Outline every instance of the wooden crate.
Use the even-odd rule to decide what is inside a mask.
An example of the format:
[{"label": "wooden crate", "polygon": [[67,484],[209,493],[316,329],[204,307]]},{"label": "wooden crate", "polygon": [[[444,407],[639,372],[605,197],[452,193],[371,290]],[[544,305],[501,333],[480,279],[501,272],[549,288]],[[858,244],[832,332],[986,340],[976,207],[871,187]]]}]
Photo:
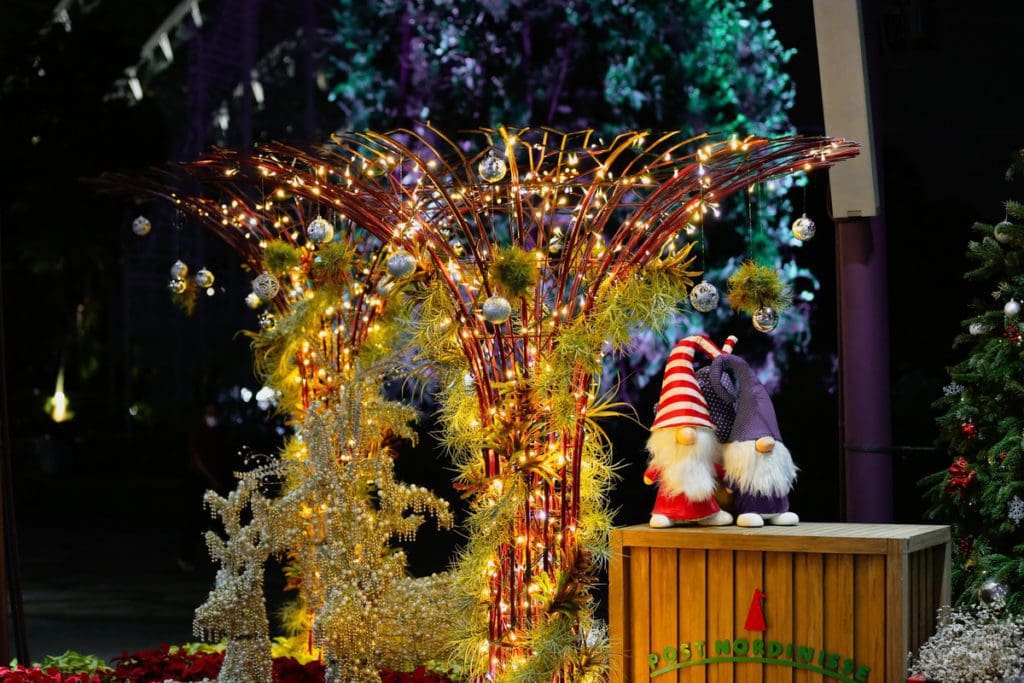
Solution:
[{"label": "wooden crate", "polygon": [[[937,608],[949,603],[950,581],[949,527],[910,525],[820,524],[808,523],[797,526],[745,529],[737,527],[652,529],[643,525],[614,530],[609,580],[609,608],[613,681],[677,683],[849,681],[906,681],[906,653],[914,651],[933,633]],[[762,591],[766,631],[748,631],[743,628],[756,590]]]}]

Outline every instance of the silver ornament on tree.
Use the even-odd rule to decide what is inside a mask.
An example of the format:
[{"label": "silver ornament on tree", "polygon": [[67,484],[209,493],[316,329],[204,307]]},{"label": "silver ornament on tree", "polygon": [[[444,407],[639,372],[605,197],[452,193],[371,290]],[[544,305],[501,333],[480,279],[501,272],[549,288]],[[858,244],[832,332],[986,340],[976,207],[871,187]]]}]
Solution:
[{"label": "silver ornament on tree", "polygon": [[979,589],[978,594],[980,601],[986,604],[997,606],[1001,606],[1005,603],[1007,592],[1005,585],[992,579],[988,579],[982,583]]},{"label": "silver ornament on tree", "polygon": [[187,288],[187,284],[184,278],[178,277],[173,277],[169,280],[168,287],[169,291],[173,294],[181,294],[185,292]]},{"label": "silver ornament on tree", "polygon": [[248,307],[255,310],[259,308],[263,303],[259,296],[254,292],[250,292],[245,298],[245,302]]},{"label": "silver ornament on tree", "polygon": [[333,239],[334,233],[334,226],[330,221],[318,216],[307,225],[306,230],[306,235],[310,242],[317,244],[329,242]]},{"label": "silver ornament on tree", "polygon": [[487,182],[492,183],[498,182],[504,178],[507,172],[507,165],[504,159],[500,158],[492,149],[478,165],[478,171],[481,178]]},{"label": "silver ornament on tree", "polygon": [[512,312],[512,308],[510,302],[502,296],[494,295],[485,300],[481,308],[484,319],[488,322],[494,324],[499,324],[503,323],[509,319]]},{"label": "silver ornament on tree", "polygon": [[696,310],[703,313],[709,312],[717,308],[719,301],[719,294],[717,288],[709,282],[703,281],[692,288],[689,297],[692,307]]},{"label": "silver ornament on tree", "polygon": [[759,331],[765,333],[773,331],[777,326],[779,322],[779,314],[777,310],[768,306],[763,306],[755,311],[752,317],[753,326]]},{"label": "silver ornament on tree", "polygon": [[1013,231],[1015,227],[1014,224],[1007,220],[1005,220],[995,224],[993,233],[995,240],[1002,244],[1009,244],[1013,239]]},{"label": "silver ornament on tree", "polygon": [[187,265],[179,259],[173,263],[170,269],[171,278],[185,278],[187,275],[189,270]]},{"label": "silver ornament on tree", "polygon": [[213,286],[215,278],[211,271],[204,267],[197,271],[194,277],[195,282],[198,287],[205,289]]},{"label": "silver ornament on tree", "polygon": [[258,324],[261,330],[266,331],[273,330],[276,325],[276,318],[273,313],[264,310],[258,317]]},{"label": "silver ornament on tree", "polygon": [[252,282],[253,293],[257,295],[261,301],[268,302],[274,299],[280,291],[280,283],[274,276],[268,273],[260,273]]},{"label": "silver ornament on tree", "polygon": [[988,326],[984,323],[980,322],[974,322],[969,325],[969,333],[974,336],[985,334],[989,330]]},{"label": "silver ornament on tree", "polygon": [[1015,318],[1019,315],[1021,308],[1021,304],[1012,298],[1005,304],[1003,309],[1006,316],[1011,318]]},{"label": "silver ornament on tree", "polygon": [[152,225],[148,218],[141,215],[132,220],[132,230],[135,235],[142,237],[148,235],[152,229]]},{"label": "silver ornament on tree", "polygon": [[792,232],[794,237],[801,241],[807,241],[814,237],[816,230],[816,226],[813,220],[804,214],[792,223]]},{"label": "silver ornament on tree", "polygon": [[416,260],[411,254],[403,250],[400,250],[391,255],[387,261],[387,270],[392,277],[398,278],[405,277],[412,274],[416,269]]}]

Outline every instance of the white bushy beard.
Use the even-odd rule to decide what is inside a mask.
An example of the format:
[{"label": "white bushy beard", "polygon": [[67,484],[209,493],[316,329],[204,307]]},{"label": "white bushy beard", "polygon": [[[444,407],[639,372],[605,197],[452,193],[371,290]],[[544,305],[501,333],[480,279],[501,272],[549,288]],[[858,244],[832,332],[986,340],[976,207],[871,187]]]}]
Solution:
[{"label": "white bushy beard", "polygon": [[659,485],[662,492],[670,496],[684,494],[689,500],[697,502],[709,499],[713,495],[717,485],[715,463],[720,461],[720,452],[721,446],[712,430],[705,427],[694,427],[696,434],[696,443],[689,445],[680,444],[676,440],[677,428],[665,428],[653,430],[647,444],[647,450],[651,453],[650,465],[659,471]]},{"label": "white bushy beard", "polygon": [[786,495],[790,492],[797,476],[798,469],[793,462],[790,452],[781,441],[776,441],[772,452],[765,454],[756,451],[756,440],[730,442],[724,445],[722,452],[726,479],[743,493],[779,497]]}]

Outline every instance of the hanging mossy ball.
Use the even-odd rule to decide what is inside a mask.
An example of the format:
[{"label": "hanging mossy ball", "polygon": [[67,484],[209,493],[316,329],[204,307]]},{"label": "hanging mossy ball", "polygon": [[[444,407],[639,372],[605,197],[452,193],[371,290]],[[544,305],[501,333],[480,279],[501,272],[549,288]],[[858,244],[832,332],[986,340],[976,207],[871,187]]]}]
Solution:
[{"label": "hanging mossy ball", "polygon": [[537,270],[537,257],[533,254],[515,246],[509,246],[498,250],[489,268],[488,274],[492,284],[499,294],[511,299],[527,296],[536,284],[538,275]]}]

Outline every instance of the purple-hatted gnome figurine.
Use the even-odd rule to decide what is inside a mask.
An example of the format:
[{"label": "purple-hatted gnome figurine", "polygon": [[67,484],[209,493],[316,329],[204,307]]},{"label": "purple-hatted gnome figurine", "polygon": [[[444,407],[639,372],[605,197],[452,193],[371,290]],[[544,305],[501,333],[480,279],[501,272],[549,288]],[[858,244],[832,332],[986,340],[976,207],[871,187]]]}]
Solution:
[{"label": "purple-hatted gnome figurine", "polygon": [[[788,450],[782,442],[774,408],[768,392],[749,365],[742,358],[732,355],[720,355],[712,362],[710,376],[711,387],[720,399],[735,405],[735,417],[728,439],[723,448],[724,484],[735,492],[734,510],[737,515],[736,524],[743,527],[760,527],[767,523],[777,525],[797,525],[800,517],[789,511],[788,495],[796,478],[797,470]],[[731,384],[723,376],[726,372],[731,376]]]}]

